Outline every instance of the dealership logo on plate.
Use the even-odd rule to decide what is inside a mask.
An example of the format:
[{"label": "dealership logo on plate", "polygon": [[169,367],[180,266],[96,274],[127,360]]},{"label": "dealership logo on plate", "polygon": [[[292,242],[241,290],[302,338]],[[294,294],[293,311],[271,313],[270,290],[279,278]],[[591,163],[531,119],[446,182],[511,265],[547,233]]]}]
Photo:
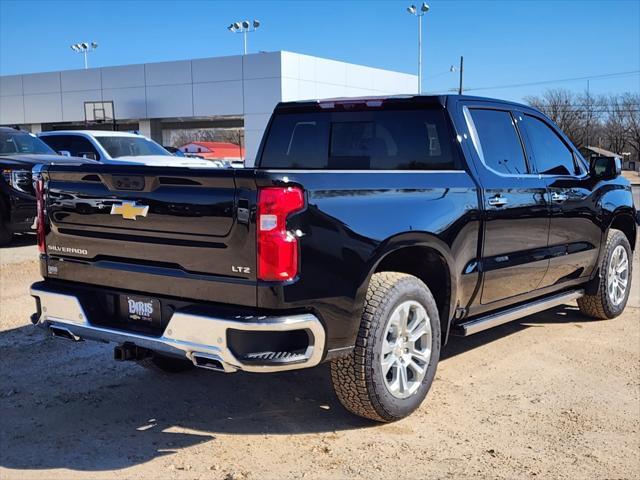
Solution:
[{"label": "dealership logo on plate", "polygon": [[153,303],[149,302],[137,301],[132,299],[128,299],[128,303],[129,315],[132,319],[144,319],[146,320],[151,318],[154,312]]}]

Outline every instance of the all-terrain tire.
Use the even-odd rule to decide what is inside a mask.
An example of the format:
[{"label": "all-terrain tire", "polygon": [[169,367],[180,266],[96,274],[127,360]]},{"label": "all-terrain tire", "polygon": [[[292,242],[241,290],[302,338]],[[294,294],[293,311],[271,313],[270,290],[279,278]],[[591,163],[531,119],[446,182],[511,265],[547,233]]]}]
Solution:
[{"label": "all-terrain tire", "polygon": [[[631,287],[633,256],[627,237],[622,231],[614,229],[610,229],[599,269],[600,275],[598,288],[595,294],[591,295],[586,295],[578,299],[577,303],[581,312],[585,315],[593,318],[602,319],[611,319],[616,317],[622,313],[626,305]],[[610,273],[609,266],[615,250],[617,246],[621,246],[626,250],[628,262],[628,281],[625,293],[622,302],[617,305],[614,304],[607,290],[608,281]]]},{"label": "all-terrain tire", "polygon": [[[436,302],[428,288],[422,281],[411,275],[395,272],[381,272],[373,275],[369,284],[359,330],[354,350],[349,356],[333,360],[330,367],[333,386],[339,400],[345,408],[356,415],[380,422],[388,422],[402,419],[417,409],[424,399],[433,381],[440,353],[441,340],[440,323]],[[431,328],[431,353],[426,373],[417,391],[408,398],[398,398],[392,395],[385,384],[381,362],[381,349],[390,315],[398,305],[408,300],[418,302],[426,310]]]},{"label": "all-terrain tire", "polygon": [[167,373],[179,373],[191,370],[195,368],[192,362],[178,358],[157,354],[138,362],[140,365],[151,370]]}]

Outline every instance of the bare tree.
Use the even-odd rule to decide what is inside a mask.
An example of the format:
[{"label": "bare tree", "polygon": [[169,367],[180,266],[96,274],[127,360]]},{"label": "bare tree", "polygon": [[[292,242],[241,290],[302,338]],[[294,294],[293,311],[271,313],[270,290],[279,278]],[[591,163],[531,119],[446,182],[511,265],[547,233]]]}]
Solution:
[{"label": "bare tree", "polygon": [[169,139],[168,144],[172,146],[179,147],[192,142],[197,141],[227,142],[232,143],[241,147],[244,142],[244,132],[242,128],[204,128],[200,129],[187,129],[173,130],[169,132]]},{"label": "bare tree", "polygon": [[633,151],[636,161],[640,161],[640,94],[636,93],[626,93],[622,95],[620,100],[623,107],[624,112],[626,112],[627,136],[627,143]]},{"label": "bare tree", "polygon": [[595,95],[588,91],[576,96],[576,102],[573,107],[579,112],[581,121],[579,132],[573,140],[576,146],[580,147],[594,145],[599,143],[598,139],[602,137],[602,117],[606,113],[607,101],[606,97],[602,95]]},{"label": "bare tree", "polygon": [[612,95],[608,98],[606,110],[606,117],[603,123],[603,135],[605,142],[605,148],[613,152],[618,153],[622,152],[625,146],[628,142],[629,133],[628,120],[628,114],[621,97],[617,95]]},{"label": "bare tree", "polygon": [[534,96],[525,97],[526,102],[543,112],[554,121],[569,138],[578,146],[583,146],[582,139],[584,129],[581,109],[579,108],[577,96],[565,89],[551,89],[543,93],[540,97]]},{"label": "bare tree", "polygon": [[564,89],[547,90],[541,96],[532,96],[524,98],[527,102],[547,115],[558,125],[578,148],[586,146],[598,146],[617,153],[630,151],[636,160],[640,160],[640,93],[626,93],[619,95],[594,95],[589,92],[576,94]]},{"label": "bare tree", "polygon": [[237,128],[230,128],[228,129],[222,129],[218,130],[218,135],[219,141],[221,141],[234,144],[242,147],[244,140],[244,130]]}]

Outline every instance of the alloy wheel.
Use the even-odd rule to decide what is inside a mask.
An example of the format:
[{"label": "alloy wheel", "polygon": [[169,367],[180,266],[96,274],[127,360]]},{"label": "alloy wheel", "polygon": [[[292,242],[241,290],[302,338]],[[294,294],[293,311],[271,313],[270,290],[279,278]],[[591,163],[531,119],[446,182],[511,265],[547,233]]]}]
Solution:
[{"label": "alloy wheel", "polygon": [[432,332],[430,320],[426,310],[420,303],[410,300],[399,304],[392,313],[388,322],[382,344],[381,360],[382,372],[387,390],[396,398],[407,398],[418,390],[425,376],[430,361],[431,353]]},{"label": "alloy wheel", "polygon": [[610,301],[616,306],[621,304],[625,297],[629,279],[629,262],[626,249],[621,245],[617,245],[611,256],[608,269],[607,286],[607,291]]}]

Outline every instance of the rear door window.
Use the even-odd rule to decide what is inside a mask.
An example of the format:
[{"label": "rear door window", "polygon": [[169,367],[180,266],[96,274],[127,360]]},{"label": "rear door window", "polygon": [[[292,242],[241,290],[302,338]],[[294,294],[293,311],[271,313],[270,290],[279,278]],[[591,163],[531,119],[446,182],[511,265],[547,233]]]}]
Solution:
[{"label": "rear door window", "polygon": [[384,110],[359,112],[323,112],[275,115],[265,143],[260,165],[269,168],[315,169],[327,168],[332,169],[412,170],[440,170],[456,168],[453,140],[443,112],[439,110]]},{"label": "rear door window", "polygon": [[471,114],[472,139],[477,152],[485,166],[496,173],[503,175],[517,175],[529,173],[521,140],[515,126],[514,119],[509,111],[488,109],[473,109],[465,110]]}]

